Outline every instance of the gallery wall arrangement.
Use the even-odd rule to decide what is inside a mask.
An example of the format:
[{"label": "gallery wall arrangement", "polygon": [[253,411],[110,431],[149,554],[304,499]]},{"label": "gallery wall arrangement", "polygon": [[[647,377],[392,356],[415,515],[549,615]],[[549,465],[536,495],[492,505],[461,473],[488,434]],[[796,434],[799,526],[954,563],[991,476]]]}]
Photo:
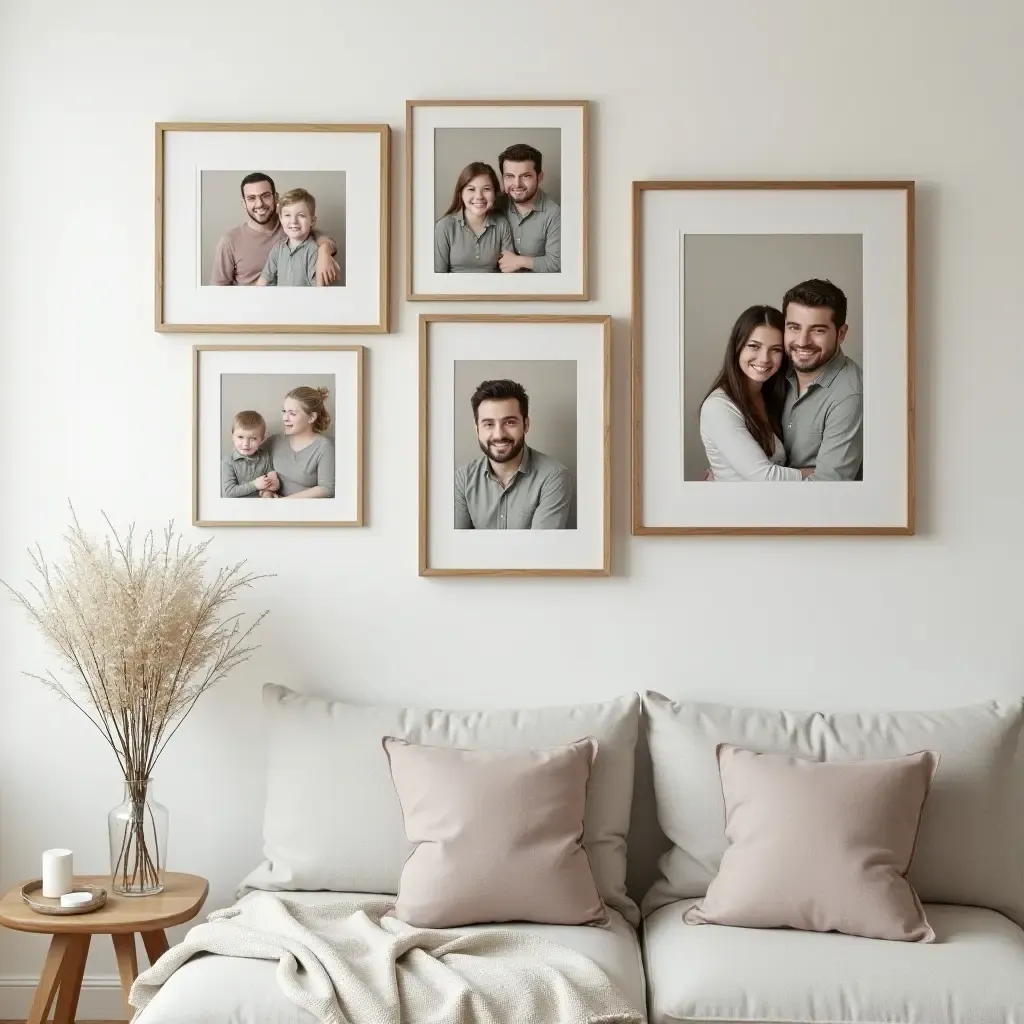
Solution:
[{"label": "gallery wall arrangement", "polygon": [[[914,534],[914,182],[902,180],[694,180],[682,178],[631,182],[632,256],[620,269],[631,276],[631,536],[710,534]],[[574,314],[523,310],[523,302],[592,302],[589,278],[590,100],[411,99],[406,102],[404,288],[406,302],[514,302],[515,313],[419,312],[419,575],[424,576],[609,576],[611,572],[611,315],[602,309]],[[161,122],[156,125],[155,329],[161,333],[390,334],[391,127],[380,124]],[[364,526],[364,345],[256,343],[193,346],[192,523],[197,526]]]}]

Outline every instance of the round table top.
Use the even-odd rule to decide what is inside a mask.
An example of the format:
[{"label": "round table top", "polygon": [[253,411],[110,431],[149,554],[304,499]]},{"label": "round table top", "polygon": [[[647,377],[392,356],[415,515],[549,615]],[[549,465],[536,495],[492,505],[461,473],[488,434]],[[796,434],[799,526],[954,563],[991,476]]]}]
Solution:
[{"label": "round table top", "polygon": [[135,897],[121,896],[112,890],[110,875],[76,875],[73,883],[101,886],[107,890],[107,900],[100,909],[86,913],[71,915],[53,915],[36,912],[24,901],[21,891],[23,885],[32,879],[26,879],[12,887],[0,900],[0,924],[17,930],[50,934],[122,934],[160,930],[188,921],[199,912],[208,894],[209,882],[201,876],[177,872],[164,872],[164,890],[156,895]]}]

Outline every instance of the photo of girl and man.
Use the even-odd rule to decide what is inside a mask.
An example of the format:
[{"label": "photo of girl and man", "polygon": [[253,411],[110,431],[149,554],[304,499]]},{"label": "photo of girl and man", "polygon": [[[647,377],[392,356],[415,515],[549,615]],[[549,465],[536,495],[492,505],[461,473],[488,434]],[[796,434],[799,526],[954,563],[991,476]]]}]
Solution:
[{"label": "photo of girl and man", "polygon": [[335,497],[334,374],[315,375],[297,384],[295,375],[272,374],[223,374],[222,383],[221,497],[229,498],[292,499],[331,499]]},{"label": "photo of girl and man", "polygon": [[[560,128],[510,129],[436,129],[435,133],[435,181],[434,273],[561,273],[560,148]],[[478,155],[497,152],[496,159],[481,160]]]}]

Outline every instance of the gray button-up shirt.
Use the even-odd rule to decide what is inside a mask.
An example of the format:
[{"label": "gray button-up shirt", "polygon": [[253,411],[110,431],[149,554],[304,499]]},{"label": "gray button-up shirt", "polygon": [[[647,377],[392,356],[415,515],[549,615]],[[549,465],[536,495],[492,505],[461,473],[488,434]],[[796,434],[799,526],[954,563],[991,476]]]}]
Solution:
[{"label": "gray button-up shirt", "polygon": [[783,440],[787,455],[787,464],[794,467],[815,466],[814,471],[806,480],[813,481],[862,480],[863,438],[863,389],[861,368],[840,350],[821,370],[802,395],[798,395],[798,384],[794,369],[790,368],[787,378],[787,393],[782,415]]},{"label": "gray button-up shirt", "polygon": [[257,497],[258,493],[254,481],[259,477],[271,471],[273,467],[269,452],[261,448],[248,457],[234,450],[222,459],[221,468],[221,495],[228,498]]},{"label": "gray button-up shirt", "polygon": [[560,207],[543,190],[538,189],[533,202],[533,208],[524,215],[520,215],[514,202],[508,199],[505,213],[511,229],[516,254],[534,257],[533,272],[560,273]]},{"label": "gray button-up shirt", "polygon": [[506,218],[492,213],[487,215],[483,231],[478,237],[466,221],[464,210],[443,216],[434,226],[434,273],[485,273],[498,272],[498,261],[503,251],[514,251],[511,229]]},{"label": "gray button-up shirt", "polygon": [[573,493],[573,480],[570,471],[555,459],[525,445],[521,464],[505,489],[491,470],[488,457],[484,454],[455,471],[455,529],[566,529],[571,509]]},{"label": "gray button-up shirt", "polygon": [[318,245],[312,234],[292,249],[287,239],[277,242],[269,253],[266,265],[259,276],[270,285],[285,286],[316,286],[316,270],[318,254]]}]

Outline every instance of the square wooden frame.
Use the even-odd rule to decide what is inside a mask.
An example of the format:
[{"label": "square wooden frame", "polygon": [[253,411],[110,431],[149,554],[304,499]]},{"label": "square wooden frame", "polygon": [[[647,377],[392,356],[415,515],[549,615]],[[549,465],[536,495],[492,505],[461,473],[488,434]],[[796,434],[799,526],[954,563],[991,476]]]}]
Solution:
[{"label": "square wooden frame", "polygon": [[[193,346],[193,366],[191,511],[192,525],[199,527],[282,527],[311,528],[360,527],[365,526],[365,417],[366,413],[365,382],[366,347],[359,344],[335,345],[234,345],[198,344]],[[356,478],[357,490],[355,519],[349,520],[284,521],[204,520],[199,518],[200,409],[199,405],[200,383],[200,357],[202,352],[355,352],[357,361],[356,384]]]},{"label": "square wooden frame", "polygon": [[[631,434],[632,475],[631,535],[697,535],[720,534],[749,535],[914,535],[916,527],[915,487],[915,259],[915,182],[910,180],[725,180],[680,179],[676,180],[639,180],[632,183]],[[906,192],[906,289],[907,332],[906,343],[907,373],[906,402],[907,410],[906,523],[895,526],[721,526],[654,526],[645,524],[643,516],[643,439],[642,435],[643,309],[644,290],[642,257],[643,237],[643,200],[647,191],[682,190],[900,190]]]},{"label": "square wooden frame", "polygon": [[[611,575],[611,338],[612,316],[603,314],[513,314],[460,313],[424,313],[419,316],[419,516],[418,555],[420,576],[585,577],[606,577]],[[603,490],[601,519],[602,539],[602,565],[596,568],[567,569],[551,568],[434,568],[429,565],[429,327],[433,323],[456,323],[460,322],[503,323],[535,323],[602,324],[604,371],[602,421],[603,425],[602,454]]]},{"label": "square wooden frame", "polygon": [[[155,128],[155,254],[154,329],[158,332],[199,333],[254,333],[377,334],[390,332],[391,222],[391,127],[387,124],[189,122],[157,122]],[[174,131],[201,132],[320,132],[375,133],[380,136],[380,185],[381,193],[379,294],[377,323],[353,324],[234,324],[171,323],[164,319],[164,140],[166,133]]]},{"label": "square wooden frame", "polygon": [[[590,174],[590,100],[529,99],[521,100],[418,99],[406,101],[406,137],[405,141],[406,207],[405,254],[406,276],[405,297],[407,301],[486,301],[490,302],[523,301],[588,301],[590,296],[589,225],[590,217],[589,184]],[[414,192],[413,169],[414,145],[414,112],[416,107],[580,107],[582,114],[582,170],[581,193],[582,262],[581,266],[582,288],[580,292],[553,294],[442,294],[419,293],[414,290]]]}]

